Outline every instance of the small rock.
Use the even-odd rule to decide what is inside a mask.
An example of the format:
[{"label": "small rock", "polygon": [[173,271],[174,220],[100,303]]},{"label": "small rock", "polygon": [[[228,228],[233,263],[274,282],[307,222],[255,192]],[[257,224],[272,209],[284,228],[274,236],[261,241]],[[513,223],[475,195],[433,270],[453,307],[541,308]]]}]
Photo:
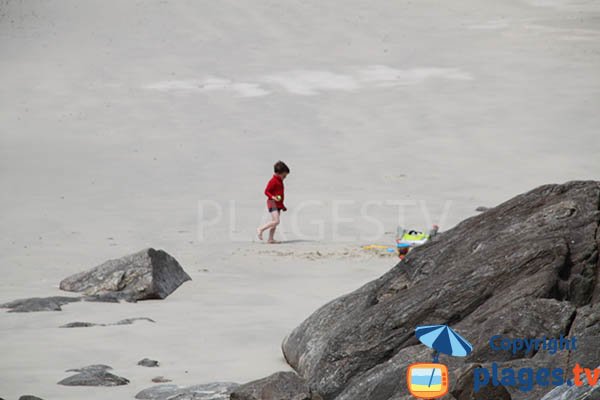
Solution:
[{"label": "small rock", "polygon": [[170,382],[173,380],[164,377],[162,376],[158,376],[153,378],[152,377],[152,382],[157,383],[165,383]]},{"label": "small rock", "polygon": [[115,323],[105,324],[85,322],[80,322],[80,321],[68,323],[60,326],[60,328],[74,328],[85,327],[102,326],[127,325],[133,324],[135,321],[139,321],[144,320],[150,322],[155,323],[155,321],[149,318],[145,317],[139,317],[135,318],[130,318],[121,320]]},{"label": "small rock", "polygon": [[102,326],[106,326],[103,324],[98,324],[86,322],[72,322],[60,326],[60,328],[78,328],[83,327]]},{"label": "small rock", "polygon": [[78,374],[71,376],[60,381],[58,384],[68,386],[116,386],[125,385],[129,383],[128,379],[112,374],[106,371],[113,368],[105,365],[92,365],[77,369],[70,369],[65,372],[79,372]]},{"label": "small rock", "polygon": [[77,302],[81,301],[81,299],[77,297],[57,296],[52,297],[19,299],[6,303],[0,305],[0,308],[9,308],[9,312],[27,312],[50,311],[60,311],[62,310],[61,306],[68,303]]},{"label": "small rock", "polygon": [[141,366],[148,367],[157,367],[159,366],[159,362],[156,360],[152,360],[147,358],[143,358],[145,359],[140,360],[137,364]]},{"label": "small rock", "polygon": [[475,210],[475,211],[480,212],[484,212],[489,210],[491,208],[483,206],[478,206]]},{"label": "small rock", "polygon": [[[30,395],[24,395],[19,397],[19,400],[44,400],[36,396]],[[1,398],[0,400],[2,400]]]},{"label": "small rock", "polygon": [[149,318],[145,317],[137,317],[135,318],[130,318],[121,320],[111,325],[127,325],[131,324],[136,321],[147,321],[153,323],[155,323],[155,321]]},{"label": "small rock", "polygon": [[135,398],[142,400],[165,400],[169,399],[186,400],[229,400],[231,391],[239,385],[231,382],[215,382],[213,383],[203,384],[186,387],[181,387],[177,385],[170,384],[153,386],[143,390],[136,394]]}]

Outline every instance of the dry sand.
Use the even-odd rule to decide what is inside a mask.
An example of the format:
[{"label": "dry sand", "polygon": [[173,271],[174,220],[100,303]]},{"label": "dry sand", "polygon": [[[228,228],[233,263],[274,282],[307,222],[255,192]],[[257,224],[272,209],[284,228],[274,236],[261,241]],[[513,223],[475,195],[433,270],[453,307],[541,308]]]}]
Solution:
[{"label": "dry sand", "polygon": [[[321,304],[380,275],[395,263],[395,259],[358,252],[360,243],[390,243],[397,223],[421,228],[438,222],[445,230],[471,214],[478,205],[489,206],[543,183],[600,178],[600,2],[551,0],[434,2],[430,1],[135,1],[0,0],[0,230],[0,301],[59,293],[58,282],[67,275],[149,246],[165,249],[177,258],[193,278],[166,300],[127,304],[70,304],[61,312],[21,314],[0,313],[0,396],[10,400],[29,392],[50,400],[130,398],[159,374],[183,385],[218,380],[247,381],[286,367],[278,348],[283,336]],[[293,168],[287,183],[288,212],[281,228],[287,242],[274,249],[253,241],[255,226],[266,217],[262,192],[275,159],[283,159]],[[120,388],[74,388],[55,385],[67,369],[97,363],[106,363],[133,382]],[[156,320],[121,326],[63,329],[58,326],[73,321],[108,323],[138,315]],[[198,204],[216,200],[223,211],[222,224],[206,226],[216,212],[209,208],[200,220]],[[151,369],[135,365],[143,357],[159,359],[162,367]],[[383,201],[406,201],[401,214],[397,206]]]}]

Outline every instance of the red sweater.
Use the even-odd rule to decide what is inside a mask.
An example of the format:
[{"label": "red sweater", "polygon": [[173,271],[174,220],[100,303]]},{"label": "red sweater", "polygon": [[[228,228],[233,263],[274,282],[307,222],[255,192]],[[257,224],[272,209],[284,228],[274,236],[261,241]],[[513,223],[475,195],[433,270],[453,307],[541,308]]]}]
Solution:
[{"label": "red sweater", "polygon": [[[267,205],[269,208],[273,208],[273,206],[280,209],[285,209],[284,200],[284,187],[282,178],[275,173],[268,183],[266,187],[264,192],[267,197]],[[282,198],[278,201],[271,199],[274,197],[279,195]]]}]

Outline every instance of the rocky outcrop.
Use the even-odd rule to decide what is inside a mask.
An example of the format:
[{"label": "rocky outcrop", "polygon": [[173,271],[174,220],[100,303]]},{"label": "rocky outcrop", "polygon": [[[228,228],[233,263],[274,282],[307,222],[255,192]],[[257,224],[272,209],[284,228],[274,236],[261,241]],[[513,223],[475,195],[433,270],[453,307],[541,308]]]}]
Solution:
[{"label": "rocky outcrop", "polygon": [[177,385],[170,384],[164,385],[158,385],[147,388],[136,394],[135,398],[142,400],[228,400],[231,392],[238,384],[230,382],[216,382],[212,383],[196,385],[185,387],[181,387]]},{"label": "rocky outcrop", "polygon": [[230,400],[313,400],[310,390],[305,381],[294,372],[279,372],[265,378],[250,382],[240,386],[231,393]]},{"label": "rocky outcrop", "polygon": [[70,369],[65,372],[76,372],[78,373],[62,380],[57,384],[68,386],[119,386],[128,384],[129,380],[125,378],[117,376],[107,371],[113,369],[106,365],[92,365],[76,369]]},{"label": "rocky outcrop", "polygon": [[146,299],[164,299],[186,281],[191,279],[174,257],[163,251],[150,248],[115,260],[110,260],[90,270],[73,275],[60,282],[60,289],[67,291],[79,292],[89,296],[99,296],[95,301],[122,299],[133,302]]},{"label": "rocky outcrop", "polygon": [[[474,352],[465,359],[441,357],[453,372],[467,370],[475,364],[487,365],[494,361],[503,366],[566,367],[583,358],[588,366],[600,364],[600,355],[598,350],[600,286],[598,282],[599,262],[600,182],[578,181],[559,185],[546,185],[521,195],[464,221],[451,230],[437,235],[434,240],[414,250],[388,273],[353,292],[332,301],[319,309],[285,338],[282,347],[287,361],[308,384],[313,393],[322,396],[324,400],[380,400],[409,398],[404,377],[409,363],[431,361],[430,352],[414,338],[415,326],[427,324],[449,324],[474,344]],[[549,356],[543,352],[531,354],[492,351],[488,343],[490,337],[497,334],[515,338],[557,337],[561,335],[577,335],[582,347],[561,356]],[[535,392],[525,393],[514,387],[508,387],[493,393],[501,398],[524,399],[541,398],[552,387],[536,388]],[[464,398],[468,386],[458,376],[451,376],[453,397]]]}]

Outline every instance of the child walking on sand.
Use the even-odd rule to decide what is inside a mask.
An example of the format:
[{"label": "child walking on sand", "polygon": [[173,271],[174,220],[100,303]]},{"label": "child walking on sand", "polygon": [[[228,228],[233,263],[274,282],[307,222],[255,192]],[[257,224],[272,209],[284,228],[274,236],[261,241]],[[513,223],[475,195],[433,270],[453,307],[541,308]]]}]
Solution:
[{"label": "child walking on sand", "polygon": [[274,175],[268,183],[264,192],[267,197],[267,208],[271,216],[272,220],[264,225],[257,228],[258,239],[263,240],[263,233],[265,230],[269,230],[269,234],[268,243],[277,243],[274,238],[275,231],[280,222],[280,211],[288,211],[284,204],[284,189],[283,180],[286,178],[290,171],[287,165],[283,161],[279,161],[274,164]]}]

